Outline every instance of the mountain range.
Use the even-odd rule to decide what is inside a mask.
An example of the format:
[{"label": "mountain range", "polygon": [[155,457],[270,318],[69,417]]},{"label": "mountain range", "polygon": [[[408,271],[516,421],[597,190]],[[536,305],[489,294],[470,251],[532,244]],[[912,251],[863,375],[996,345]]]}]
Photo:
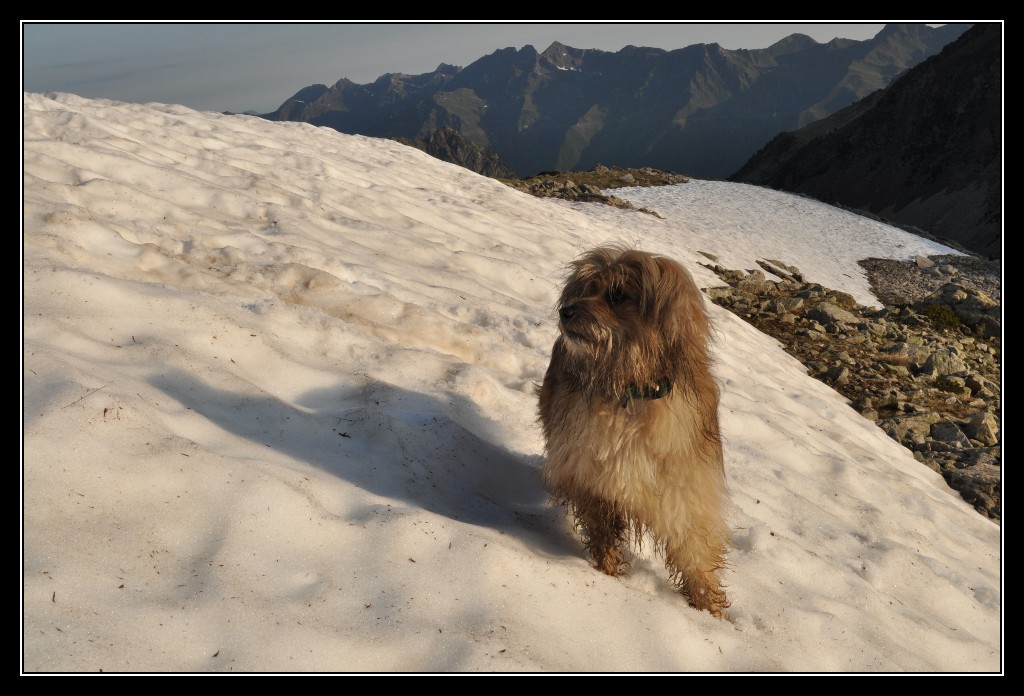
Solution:
[{"label": "mountain range", "polygon": [[978,23],[946,47],[881,90],[828,117],[797,130],[776,136],[729,179],[808,195],[820,200],[874,213],[885,220],[920,228],[935,236],[990,257],[1002,257],[1002,25],[997,23]]},{"label": "mountain range", "polygon": [[541,53],[531,46],[500,49],[463,68],[445,64],[428,74],[389,73],[364,86],[343,78],[330,87],[320,84],[304,87],[264,119],[311,122],[347,133],[427,141],[436,130],[449,127],[496,156],[521,177],[545,170],[583,170],[597,166],[652,167],[697,177],[723,179],[736,172],[766,143],[781,132],[796,130],[833,114],[891,83],[896,77],[935,54],[969,28],[970,24],[889,24],[872,39],[861,41],[837,38],[823,45],[803,34],[793,34],[767,48],[727,50],[716,44],[697,44],[674,50],[628,46],[616,52],[574,48],[555,42]]}]

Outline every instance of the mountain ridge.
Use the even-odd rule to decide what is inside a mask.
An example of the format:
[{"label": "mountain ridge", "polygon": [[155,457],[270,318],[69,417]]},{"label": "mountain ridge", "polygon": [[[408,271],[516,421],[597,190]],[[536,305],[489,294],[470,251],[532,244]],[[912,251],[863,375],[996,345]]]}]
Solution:
[{"label": "mountain ridge", "polygon": [[388,72],[369,85],[358,85],[345,78],[326,88],[305,87],[263,118],[304,121],[346,132],[380,137],[426,139],[435,129],[448,125],[495,154],[522,177],[544,170],[588,169],[600,164],[623,167],[649,167],[707,178],[724,178],[734,172],[774,135],[806,125],[859,99],[934,53],[968,28],[964,23],[933,28],[922,24],[889,25],[867,41],[834,40],[824,45],[796,33],[766,48],[727,50],[716,44],[696,44],[672,50],[627,46],[616,53],[571,47],[556,41],[539,53],[533,46],[498,49],[463,68],[442,64],[434,72],[415,75]]},{"label": "mountain ridge", "polygon": [[912,225],[989,257],[1001,256],[1002,226],[1001,50],[1003,29],[996,23],[977,24],[937,54],[901,76],[889,86],[810,126],[776,136],[728,179],[808,195],[826,202],[869,212],[897,224]]}]

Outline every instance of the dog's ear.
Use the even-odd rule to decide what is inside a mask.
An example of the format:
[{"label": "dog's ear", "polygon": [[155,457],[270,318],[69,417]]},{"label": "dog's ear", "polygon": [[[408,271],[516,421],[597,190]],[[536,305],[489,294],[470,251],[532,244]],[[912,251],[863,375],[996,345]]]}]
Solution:
[{"label": "dog's ear", "polygon": [[710,333],[710,321],[703,295],[686,269],[674,260],[659,256],[656,260],[658,271],[658,286],[655,291],[654,304],[654,313],[669,341],[687,343],[692,348],[694,343],[704,344]]}]

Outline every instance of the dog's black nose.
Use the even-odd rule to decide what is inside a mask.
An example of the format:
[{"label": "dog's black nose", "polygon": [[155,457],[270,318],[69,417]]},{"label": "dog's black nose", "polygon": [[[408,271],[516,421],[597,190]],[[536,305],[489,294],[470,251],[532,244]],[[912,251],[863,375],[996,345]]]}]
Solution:
[{"label": "dog's black nose", "polygon": [[577,311],[574,305],[569,305],[561,307],[559,311],[559,315],[562,320],[568,320],[575,316]]}]

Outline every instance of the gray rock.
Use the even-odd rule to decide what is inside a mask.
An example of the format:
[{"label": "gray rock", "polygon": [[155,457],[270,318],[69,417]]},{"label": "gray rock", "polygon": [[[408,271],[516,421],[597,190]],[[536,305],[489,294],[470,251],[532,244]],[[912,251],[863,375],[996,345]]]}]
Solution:
[{"label": "gray rock", "polygon": [[976,414],[965,424],[963,429],[965,434],[971,439],[981,442],[984,446],[996,446],[999,442],[999,423],[993,414],[985,412],[981,412]]},{"label": "gray rock", "polygon": [[841,323],[854,325],[861,321],[861,318],[842,308],[830,302],[820,302],[812,309],[807,312],[808,317],[817,321],[824,325]]},{"label": "gray rock", "polygon": [[722,300],[728,298],[733,294],[734,290],[731,286],[721,286],[717,287],[713,287],[705,288],[704,293],[712,300]]},{"label": "gray rock", "polygon": [[[900,442],[912,441],[915,436],[930,437],[932,425],[938,422],[940,417],[933,413],[925,413],[885,419],[879,423],[892,438]],[[897,401],[886,404],[901,403]]]},{"label": "gray rock", "polygon": [[778,288],[774,283],[766,279],[765,274],[760,270],[753,270],[746,276],[737,282],[736,286],[737,290],[756,295],[766,295],[773,296],[778,294]]},{"label": "gray rock", "polygon": [[967,437],[955,422],[944,420],[933,424],[930,429],[930,437],[936,441],[964,447],[971,447]]},{"label": "gray rock", "polygon": [[922,372],[929,375],[949,375],[967,370],[967,366],[963,360],[953,348],[941,348],[931,353],[924,364]]},{"label": "gray rock", "polygon": [[826,378],[838,384],[844,384],[850,381],[850,369],[844,366],[837,366],[829,369],[825,374]]}]

